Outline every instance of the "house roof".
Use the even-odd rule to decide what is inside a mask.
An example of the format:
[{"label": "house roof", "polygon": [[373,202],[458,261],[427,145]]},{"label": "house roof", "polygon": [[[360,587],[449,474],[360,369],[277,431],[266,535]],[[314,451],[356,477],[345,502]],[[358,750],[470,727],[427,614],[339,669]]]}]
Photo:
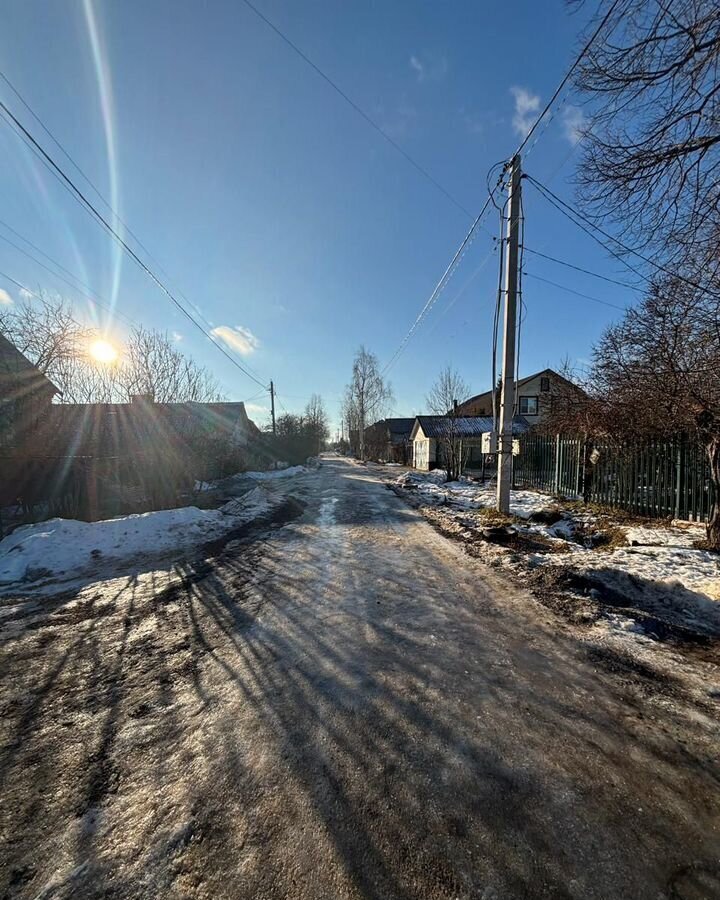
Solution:
[{"label": "house roof", "polygon": [[[413,428],[412,435],[413,439],[419,426],[427,438],[445,438],[453,435],[462,438],[479,438],[482,434],[493,431],[493,418],[489,416],[462,416],[453,418],[448,416],[417,416]],[[530,425],[523,416],[515,416],[513,420],[513,434],[518,434],[528,430]]]},{"label": "house roof", "polygon": [[[522,388],[525,384],[541,376],[550,376],[580,391],[581,389],[571,381],[550,368],[547,368],[520,379],[516,383],[518,389]],[[492,393],[492,389],[490,389],[468,398],[459,404],[460,409],[468,404],[476,402],[486,397],[490,397]]]},{"label": "house roof", "polygon": [[412,418],[391,418],[384,420],[392,437],[405,438],[409,437],[412,430],[415,419],[411,417]]},{"label": "house roof", "polygon": [[6,382],[11,381],[15,384],[18,395],[41,390],[45,390],[52,394],[59,393],[58,389],[45,374],[26,357],[10,340],[0,333],[0,379]]}]

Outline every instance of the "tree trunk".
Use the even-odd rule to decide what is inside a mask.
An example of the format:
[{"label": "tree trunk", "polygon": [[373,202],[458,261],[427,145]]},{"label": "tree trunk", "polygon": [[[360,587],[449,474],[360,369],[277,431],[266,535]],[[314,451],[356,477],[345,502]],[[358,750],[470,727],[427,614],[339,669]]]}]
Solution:
[{"label": "tree trunk", "polygon": [[714,493],[714,499],[707,525],[707,540],[710,547],[720,551],[720,436],[711,439],[706,446],[706,451],[708,456],[711,482]]}]

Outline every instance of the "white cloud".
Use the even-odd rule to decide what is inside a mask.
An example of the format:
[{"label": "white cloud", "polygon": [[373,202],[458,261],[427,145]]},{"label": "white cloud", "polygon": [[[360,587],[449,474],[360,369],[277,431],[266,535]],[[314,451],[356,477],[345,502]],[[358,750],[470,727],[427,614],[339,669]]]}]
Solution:
[{"label": "white cloud", "polygon": [[19,292],[21,299],[28,300],[34,297],[33,292],[25,288],[21,288]]},{"label": "white cloud", "polygon": [[583,112],[579,107],[573,106],[567,106],[563,113],[562,118],[563,133],[573,147],[583,136],[583,130],[586,124],[586,118]]},{"label": "white cloud", "polygon": [[428,81],[441,81],[447,75],[448,69],[448,59],[444,56],[431,56],[425,55],[422,59],[418,56],[413,54],[408,61],[411,68],[416,73],[417,81],[421,83]]},{"label": "white cloud", "polygon": [[171,337],[172,335],[172,339],[176,342],[181,342],[183,339],[183,335],[176,331],[173,331]]},{"label": "white cloud", "polygon": [[244,356],[249,356],[258,348],[260,343],[258,338],[247,328],[240,326],[233,327],[225,325],[222,325],[212,329],[212,334],[220,339],[229,347]]},{"label": "white cloud", "polygon": [[258,404],[252,403],[246,403],[245,408],[249,416],[262,416],[267,415],[271,412],[269,408]]},{"label": "white cloud", "polygon": [[515,101],[515,108],[512,120],[513,128],[520,137],[524,138],[530,130],[540,110],[540,96],[532,93],[526,89],[518,86],[514,86],[509,89]]},{"label": "white cloud", "polygon": [[13,299],[4,289],[0,289],[0,305],[9,305],[13,304]]}]

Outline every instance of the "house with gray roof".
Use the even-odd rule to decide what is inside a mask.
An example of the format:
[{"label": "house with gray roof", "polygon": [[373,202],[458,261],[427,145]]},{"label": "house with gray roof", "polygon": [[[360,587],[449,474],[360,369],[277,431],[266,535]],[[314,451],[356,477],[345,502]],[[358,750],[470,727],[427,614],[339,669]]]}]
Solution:
[{"label": "house with gray roof", "polygon": [[[449,441],[459,441],[462,447],[461,452],[468,468],[476,468],[480,466],[484,455],[482,449],[482,435],[493,431],[493,418],[489,416],[422,416],[415,417],[411,435],[413,450],[413,467],[427,471],[443,465],[443,447]],[[517,416],[513,418],[512,435],[518,435],[527,431],[530,427],[524,416]]]}]

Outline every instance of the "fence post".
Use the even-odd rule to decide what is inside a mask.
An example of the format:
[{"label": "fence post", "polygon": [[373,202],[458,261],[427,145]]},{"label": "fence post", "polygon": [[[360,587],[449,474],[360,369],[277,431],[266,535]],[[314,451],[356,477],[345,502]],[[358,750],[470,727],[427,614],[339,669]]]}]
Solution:
[{"label": "fence post", "polygon": [[561,438],[559,432],[556,436],[555,459],[555,468],[553,488],[553,493],[559,493],[560,467],[560,456]]},{"label": "fence post", "polygon": [[580,492],[580,486],[581,454],[582,442],[580,438],[577,438],[575,442],[576,452],[576,466],[575,489],[575,498],[578,499]]},{"label": "fence post", "polygon": [[675,508],[675,519],[681,519],[681,502],[682,480],[683,446],[683,435],[681,434],[677,440],[676,465]]}]

